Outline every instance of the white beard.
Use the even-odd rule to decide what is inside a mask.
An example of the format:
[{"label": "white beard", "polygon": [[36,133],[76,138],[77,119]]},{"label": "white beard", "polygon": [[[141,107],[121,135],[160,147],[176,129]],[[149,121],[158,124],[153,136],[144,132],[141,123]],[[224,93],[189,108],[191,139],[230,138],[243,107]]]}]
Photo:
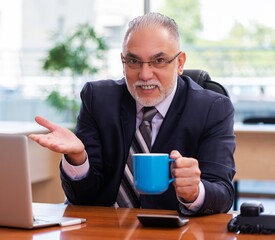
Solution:
[{"label": "white beard", "polygon": [[[129,87],[128,82],[126,78],[126,82],[128,90],[132,96],[137,102],[143,106],[155,106],[161,103],[165,98],[171,94],[175,85],[177,78],[175,78],[175,80],[170,82],[172,83],[170,85],[167,89],[164,89],[159,81],[153,79],[148,81],[139,80],[135,82],[131,87],[130,85]],[[159,95],[156,97],[152,98],[140,97],[136,91],[137,87],[144,86],[144,85],[147,86],[152,85],[156,86],[159,90]]]}]

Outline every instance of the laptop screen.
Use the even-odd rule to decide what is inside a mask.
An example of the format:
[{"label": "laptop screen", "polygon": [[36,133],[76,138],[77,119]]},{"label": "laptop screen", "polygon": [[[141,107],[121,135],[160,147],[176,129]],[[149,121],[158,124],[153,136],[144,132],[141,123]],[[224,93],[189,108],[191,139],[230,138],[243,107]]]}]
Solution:
[{"label": "laptop screen", "polygon": [[33,225],[32,202],[32,197],[28,155],[28,138],[24,135],[0,134],[0,189],[1,193],[0,202],[0,225],[4,226],[27,227]]}]

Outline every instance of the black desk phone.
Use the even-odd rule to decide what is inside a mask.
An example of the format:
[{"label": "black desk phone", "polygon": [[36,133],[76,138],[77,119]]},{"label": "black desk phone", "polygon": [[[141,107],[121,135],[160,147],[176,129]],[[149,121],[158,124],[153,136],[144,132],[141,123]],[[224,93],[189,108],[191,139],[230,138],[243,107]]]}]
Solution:
[{"label": "black desk phone", "polygon": [[229,231],[237,233],[241,233],[262,234],[268,234],[275,233],[275,214],[269,213],[264,213],[264,208],[261,202],[246,202],[241,205],[240,212],[240,214],[235,217],[236,218],[231,219],[227,226]]}]

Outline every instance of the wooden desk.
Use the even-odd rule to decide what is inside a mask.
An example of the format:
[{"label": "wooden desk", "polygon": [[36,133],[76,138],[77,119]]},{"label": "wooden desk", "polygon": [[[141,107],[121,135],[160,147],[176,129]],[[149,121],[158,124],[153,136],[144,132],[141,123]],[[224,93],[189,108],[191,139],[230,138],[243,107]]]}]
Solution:
[{"label": "wooden desk", "polygon": [[235,192],[234,205],[233,207],[235,211],[239,208],[237,202],[239,197],[238,180],[251,180],[266,181],[275,180],[275,176],[274,172],[275,166],[275,124],[266,124],[262,125],[256,124],[244,124],[238,123],[234,125],[234,130],[236,138],[236,150],[234,155],[236,166],[236,174],[234,178]]},{"label": "wooden desk", "polygon": [[269,239],[274,239],[274,235],[251,235],[243,234],[237,235],[227,231],[227,222],[235,215],[231,214],[218,214],[209,216],[188,218],[190,219],[188,224],[180,228],[173,229],[157,228],[145,228],[137,220],[136,215],[139,213],[177,214],[175,211],[163,210],[125,209],[121,208],[119,209],[103,207],[69,206],[64,208],[64,205],[49,205],[47,212],[58,213],[62,215],[74,217],[83,217],[87,219],[87,222],[79,225],[64,227],[55,227],[33,230],[24,230],[8,228],[0,228],[0,239],[11,240],[59,240],[61,239],[66,240],[111,239],[167,239],[171,240],[176,239],[196,239],[200,240],[207,239],[238,240],[247,239],[254,240]]},{"label": "wooden desk", "polygon": [[275,180],[275,176],[274,172],[275,166],[275,125],[270,125],[266,124],[262,125],[251,124],[235,124],[236,145],[235,158],[237,172],[234,180],[248,179],[246,180]]}]

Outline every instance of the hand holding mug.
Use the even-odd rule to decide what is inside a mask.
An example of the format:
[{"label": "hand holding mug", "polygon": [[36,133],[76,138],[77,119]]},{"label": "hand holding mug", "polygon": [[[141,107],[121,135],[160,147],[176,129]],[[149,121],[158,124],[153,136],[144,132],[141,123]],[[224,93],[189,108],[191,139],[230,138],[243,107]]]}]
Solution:
[{"label": "hand holding mug", "polygon": [[183,157],[179,152],[175,150],[171,152],[170,157],[174,159],[175,159],[171,167],[172,175],[175,179],[175,181],[173,182],[175,189],[177,195],[182,198],[184,202],[194,202],[197,198],[199,194],[199,184],[201,180],[200,175],[201,177],[201,172],[199,168],[198,162],[196,159],[192,158]]}]

